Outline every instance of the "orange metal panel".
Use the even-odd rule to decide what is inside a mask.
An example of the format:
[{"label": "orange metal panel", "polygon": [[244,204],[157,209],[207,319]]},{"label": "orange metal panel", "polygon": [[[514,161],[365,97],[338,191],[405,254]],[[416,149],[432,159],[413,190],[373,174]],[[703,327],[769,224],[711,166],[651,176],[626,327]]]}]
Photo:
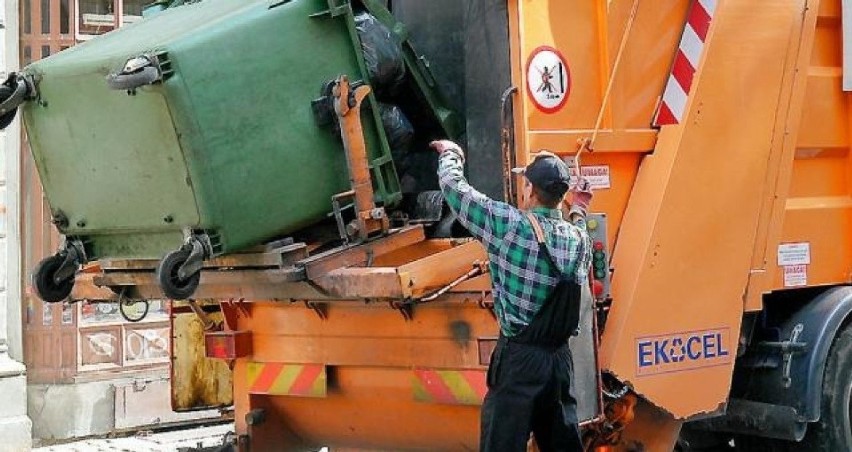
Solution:
[{"label": "orange metal panel", "polygon": [[[663,127],[655,152],[643,161],[614,252],[613,303],[600,349],[604,367],[629,383],[640,394],[678,418],[720,410],[727,399],[746,291],[762,209],[774,195],[754,187],[763,187],[784,149],[782,141],[775,140],[777,128],[790,116],[790,98],[799,51],[810,48],[812,34],[802,32],[806,9],[804,1],[795,2],[776,0],[719,2],[681,125]],[[702,387],[685,397],[672,389]],[[644,371],[656,367],[659,372]]]},{"label": "orange metal panel", "polygon": [[401,276],[410,281],[411,290],[421,293],[426,290],[438,288],[451,282],[473,268],[471,264],[476,261],[487,262],[487,257],[484,247],[478,242],[472,241],[447,251],[429,256],[399,267],[398,271]]},{"label": "orange metal panel", "polygon": [[[650,123],[649,119],[654,113],[671,65],[675,49],[681,36],[685,15],[690,2],[681,0],[656,0],[654,1],[639,1],[633,27],[623,54],[620,67],[614,77],[613,90],[611,96],[612,128],[617,129],[629,129],[647,128]],[[633,3],[633,0],[608,2],[607,34],[608,69],[613,66]]]},{"label": "orange metal panel", "polygon": [[[293,277],[292,269],[230,269],[222,271],[205,268],[202,273],[200,287],[195,294],[199,298],[225,298],[305,300],[405,299],[444,287],[485,261],[487,257],[481,244],[474,241],[438,241],[431,245],[424,241],[396,249],[392,258],[384,260],[406,262],[403,258],[414,259],[396,267],[348,266],[354,263],[364,264],[361,259],[370,260],[370,250],[382,250],[399,240],[407,241],[422,235],[422,228],[410,229],[413,234],[400,233],[397,238],[390,236],[385,239],[389,243],[367,244],[344,250],[338,254],[317,258],[312,257],[305,260],[308,274],[315,274],[312,281],[291,282]],[[155,298],[162,296],[151,269],[141,270],[111,270],[99,273],[95,270],[79,275],[72,295],[74,299],[115,300],[119,294],[102,287],[116,287],[128,297]],[[120,266],[134,269],[138,266],[128,262]],[[248,255],[249,265],[258,261],[252,255]],[[339,267],[331,267],[336,262]]]},{"label": "orange metal panel", "polygon": [[[537,1],[521,0],[519,6],[521,20],[519,33],[521,38],[519,55],[521,59],[521,81],[519,87],[524,96],[524,103],[528,130],[549,129],[565,129],[557,124],[570,124],[573,129],[591,129],[594,125],[602,98],[601,85],[601,44],[598,38],[600,23],[598,1]],[[562,54],[568,66],[570,86],[567,102],[558,112],[544,113],[533,104],[527,92],[526,68],[530,57],[540,46],[551,46]]]},{"label": "orange metal panel", "polygon": [[[852,226],[852,187],[849,182],[852,159],[850,152],[850,115],[848,93],[841,92],[842,62],[842,45],[839,1],[822,1],[819,5],[812,53],[807,71],[807,89],[804,101],[802,117],[797,136],[795,157],[789,182],[789,195],[784,200],[785,213],[777,219],[777,236],[770,246],[774,252],[779,243],[806,243],[810,249],[808,265],[791,266],[787,271],[773,259],[767,273],[767,287],[775,290],[804,285],[808,286],[847,283],[852,281],[852,257],[849,231]],[[795,278],[786,277],[794,271]]]},{"label": "orange metal panel", "polygon": [[[673,419],[669,414],[662,412],[656,407],[641,399],[635,408],[634,419],[626,426],[623,436],[642,445],[645,451],[673,451],[679,438],[680,427],[683,422]],[[672,392],[678,392],[681,397],[689,398],[695,392],[695,388],[673,388]],[[614,451],[628,451],[633,450],[628,446],[622,446],[611,449]]]},{"label": "orange metal panel", "polygon": [[426,240],[422,226],[412,226],[400,230],[394,233],[343,251],[334,250],[314,256],[305,261],[306,271],[308,279],[313,280],[318,278],[330,271],[349,266],[364,265],[371,262],[374,258]]},{"label": "orange metal panel", "polygon": [[355,267],[334,270],[319,278],[315,281],[317,285],[334,297],[347,298],[405,298],[410,296],[411,281],[407,274],[400,274],[396,268],[373,268]]},{"label": "orange metal panel", "polygon": [[[624,150],[638,152],[649,152],[654,149],[657,137],[657,131],[649,129],[627,130],[614,130],[607,129],[600,132],[595,143],[595,153],[625,152]],[[592,134],[591,130],[565,130],[561,131],[532,131],[528,134],[529,138],[529,145],[531,150],[545,149],[554,150],[558,153],[565,154],[573,154],[577,149],[579,140],[589,138]]]},{"label": "orange metal panel", "polygon": [[[563,2],[559,1],[521,2],[518,13],[521,18],[515,29],[521,40],[516,51],[519,66],[514,73],[516,83],[523,88],[525,133],[528,133],[529,147],[519,149],[521,153],[543,147],[564,153],[577,151],[577,139],[591,137],[608,86],[612,80],[612,88],[595,148],[604,151],[651,151],[657,134],[648,127],[667,76],[676,44],[681,32],[687,3],[679,0],[667,0],[663,2],[640,2],[617,69],[615,64],[633,6],[633,1],[581,1]],[[539,46],[551,46],[564,55],[571,73],[571,89],[564,107],[555,112],[542,112],[530,99],[536,80],[527,80],[526,68],[530,57]]]},{"label": "orange metal panel", "polygon": [[608,222],[607,235],[608,243],[615,244],[620,225],[626,208],[630,199],[638,168],[643,158],[643,154],[635,153],[601,154],[603,153],[584,154],[582,158],[582,166],[604,165],[609,167],[611,181],[611,188],[595,190],[594,197],[590,210],[594,212],[606,213]]},{"label": "orange metal panel", "polygon": [[811,67],[808,71],[808,81],[806,98],[800,131],[798,146],[804,149],[838,148],[848,146],[849,141],[848,132],[847,98],[839,89],[842,74],[839,67]]},{"label": "orange metal panel", "polygon": [[447,250],[456,245],[455,240],[447,239],[432,239],[408,246],[392,252],[379,256],[374,259],[373,265],[377,267],[392,267],[397,266],[423,258],[439,252]]},{"label": "orange metal panel", "polygon": [[[310,398],[245,395],[237,406],[238,413],[257,408],[266,408],[268,420],[260,426],[252,427],[251,450],[316,450],[326,445],[334,451],[339,447],[354,450],[474,450],[478,448],[479,406],[473,406],[424,403],[412,398],[411,369],[401,368],[352,366],[330,369],[334,384],[330,379],[327,398]],[[250,428],[236,415],[238,434],[247,432]],[[241,359],[236,368],[238,378],[246,366]]]},{"label": "orange metal panel", "polygon": [[[593,211],[607,214],[609,223],[609,241],[614,244],[643,154],[654,150],[658,133],[649,127],[670,68],[673,55],[682,30],[688,2],[680,0],[667,0],[663,2],[639,2],[619,64],[615,66],[634,4],[632,0],[606,1],[552,1],[510,1],[510,37],[512,41],[513,78],[523,100],[516,107],[518,162],[527,162],[529,153],[545,148],[567,157],[578,151],[578,140],[592,137],[598,113],[604,108],[600,131],[594,144],[595,152],[583,155],[581,164],[607,166],[610,172],[611,188],[597,190],[591,207]],[[564,55],[571,72],[571,89],[564,107],[555,113],[543,113],[532,102],[527,77],[527,66],[534,50],[544,45],[553,47]],[[613,86],[606,106],[601,105],[610,82]]]},{"label": "orange metal panel", "polygon": [[[749,283],[745,296],[744,310],[751,311],[762,309],[763,295],[773,287],[772,278],[782,228],[785,206],[792,173],[794,155],[798,153],[796,143],[801,137],[797,125],[803,123],[807,116],[803,106],[808,98],[806,89],[809,84],[808,77],[802,75],[807,64],[813,57],[811,42],[820,42],[814,37],[819,35],[817,15],[813,10],[803,18],[801,42],[795,62],[796,71],[789,76],[794,82],[783,90],[772,143],[780,143],[781,151],[772,154],[768,163],[767,177],[762,187],[764,202],[761,208],[754,244]],[[789,98],[789,104],[783,104]]]},{"label": "orange metal panel", "polygon": [[[286,300],[303,300],[328,298],[320,290],[308,283],[291,283],[286,275],[276,270],[236,270],[227,272],[213,271],[202,271],[201,285],[194,295],[197,299],[218,298]],[[128,287],[127,297],[155,299],[164,297],[153,272],[116,272],[95,275],[90,279],[96,286]],[[80,287],[76,287],[71,297],[78,299],[117,300],[118,295],[109,291],[88,286],[89,278],[85,276],[79,279]]]},{"label": "orange metal panel", "polygon": [[[787,208],[783,223],[782,242],[807,242],[810,246],[810,264],[805,267],[806,285],[825,285],[852,281],[852,237],[849,233],[852,228],[852,197],[792,198],[786,204]],[[774,269],[771,287],[778,289],[783,288],[794,280],[785,284],[783,271],[772,261]]]},{"label": "orange metal panel", "polygon": [[253,359],[261,362],[322,363],[332,366],[385,366],[410,368],[416,366],[428,368],[459,369],[468,368],[481,369],[476,339],[480,337],[494,337],[497,333],[497,325],[489,311],[479,307],[478,303],[461,301],[429,303],[415,307],[413,319],[408,321],[387,303],[329,303],[325,319],[300,303],[290,305],[262,302],[247,304],[248,316],[240,319],[239,328],[253,331]]},{"label": "orange metal panel", "polygon": [[[495,337],[498,329],[490,312],[460,298],[457,302],[436,302],[416,307],[413,320],[406,320],[386,303],[360,304],[328,304],[327,316],[323,318],[304,306],[259,302],[247,304],[245,314],[239,318],[239,328],[253,331],[253,357],[237,360],[235,368],[235,402],[238,433],[252,432],[252,447],[267,451],[285,444],[311,447],[336,446],[394,450],[404,444],[406,448],[436,450],[476,449],[479,412],[477,407],[458,404],[476,402],[481,394],[485,367],[480,364],[477,337]],[[258,374],[250,370],[251,362],[274,363],[323,363],[327,373],[327,390],[324,399],[261,395],[248,382]],[[265,408],[269,417],[264,425],[248,427],[241,415],[255,408]],[[420,387],[426,392],[420,394],[414,381],[418,370],[424,372]],[[454,404],[439,395],[453,394]]]}]

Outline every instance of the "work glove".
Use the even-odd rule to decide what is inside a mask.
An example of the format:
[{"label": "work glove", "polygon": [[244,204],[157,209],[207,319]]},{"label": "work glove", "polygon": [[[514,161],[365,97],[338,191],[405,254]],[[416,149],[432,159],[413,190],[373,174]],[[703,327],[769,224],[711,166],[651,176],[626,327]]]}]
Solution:
[{"label": "work glove", "polygon": [[569,190],[569,195],[566,199],[570,204],[569,214],[576,214],[586,216],[591,201],[593,197],[591,186],[587,178],[581,176],[575,185],[572,186]]},{"label": "work glove", "polygon": [[432,147],[439,155],[448,151],[455,152],[461,159],[464,163],[465,157],[464,153],[459,145],[452,141],[448,140],[435,140],[430,143],[430,147]]}]

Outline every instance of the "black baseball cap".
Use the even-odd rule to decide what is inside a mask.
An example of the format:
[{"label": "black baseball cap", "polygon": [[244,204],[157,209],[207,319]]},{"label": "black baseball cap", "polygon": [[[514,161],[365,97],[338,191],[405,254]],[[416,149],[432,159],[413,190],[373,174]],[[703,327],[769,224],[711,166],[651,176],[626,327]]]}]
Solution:
[{"label": "black baseball cap", "polygon": [[512,172],[516,174],[523,174],[534,187],[547,193],[555,197],[561,197],[568,191],[570,182],[570,171],[567,165],[557,155],[545,150],[533,154],[533,160],[525,167],[513,168]]}]

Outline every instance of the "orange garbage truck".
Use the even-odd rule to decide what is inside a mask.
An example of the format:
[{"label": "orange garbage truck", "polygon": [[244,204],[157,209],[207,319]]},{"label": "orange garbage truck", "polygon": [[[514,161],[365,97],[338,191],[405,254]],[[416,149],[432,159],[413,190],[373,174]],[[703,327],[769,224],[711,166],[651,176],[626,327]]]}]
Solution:
[{"label": "orange garbage truck", "polygon": [[[583,333],[573,340],[582,425],[588,450],[708,450],[721,447],[743,450],[852,450],[852,177],[850,95],[852,88],[852,12],[842,0],[529,0],[393,1],[386,5],[405,26],[395,27],[433,60],[418,59],[467,120],[468,171],[472,184],[494,197],[514,203],[518,181],[506,169],[528,162],[530,153],[545,148],[567,159],[596,189],[588,226],[595,245],[593,277],[586,299]],[[403,222],[330,247],[320,234],[308,233],[239,254],[206,261],[194,300],[172,302],[174,409],[234,406],[237,444],[240,450],[477,450],[480,405],[486,391],[485,372],[498,332],[484,250],[461,231],[439,238],[426,225]],[[72,299],[132,303],[162,296],[152,267],[136,261],[105,261],[81,271]],[[347,154],[363,145],[357,122],[357,104],[336,98],[336,112]],[[377,208],[355,185],[357,218],[368,220]],[[424,151],[418,165],[433,174],[435,156]],[[358,2],[328,0],[328,9],[340,12]]]}]

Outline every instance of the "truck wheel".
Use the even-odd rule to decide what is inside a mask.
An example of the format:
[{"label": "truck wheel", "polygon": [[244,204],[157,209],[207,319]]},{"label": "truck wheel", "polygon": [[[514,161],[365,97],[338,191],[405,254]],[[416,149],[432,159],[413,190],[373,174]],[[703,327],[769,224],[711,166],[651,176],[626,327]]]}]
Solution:
[{"label": "truck wheel", "polygon": [[809,427],[801,450],[816,451],[848,451],[852,449],[852,327],[846,327],[836,339],[830,350],[823,379],[820,420]]},{"label": "truck wheel", "polygon": [[200,272],[196,273],[184,280],[178,276],[178,269],[188,260],[191,250],[181,249],[167,254],[157,267],[156,275],[161,288],[166,297],[177,300],[181,300],[189,298],[196,290],[200,282]]},{"label": "truck wheel", "polygon": [[[16,108],[0,116],[0,130],[3,130],[9,126],[14,119],[18,108]],[[8,86],[4,85],[0,85],[0,101],[6,100],[14,93],[14,89]]]},{"label": "truck wheel", "polygon": [[37,295],[45,302],[52,303],[63,301],[70,295],[74,285],[74,278],[72,277],[58,284],[54,280],[54,275],[64,262],[65,257],[60,255],[54,255],[42,260],[36,267],[33,272],[32,279],[32,283]]}]

